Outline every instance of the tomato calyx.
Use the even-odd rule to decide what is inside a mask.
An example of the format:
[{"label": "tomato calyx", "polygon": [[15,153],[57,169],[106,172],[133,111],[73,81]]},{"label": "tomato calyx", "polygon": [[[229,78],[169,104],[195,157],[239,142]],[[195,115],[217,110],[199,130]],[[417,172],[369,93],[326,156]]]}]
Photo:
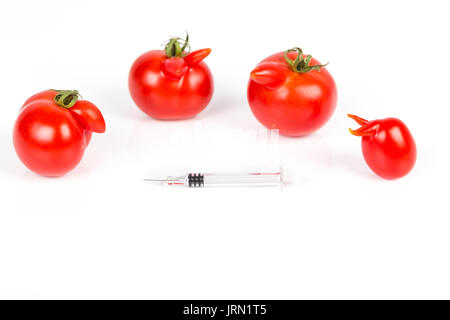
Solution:
[{"label": "tomato calyx", "polygon": [[[284,53],[284,57],[286,61],[294,72],[301,73],[307,73],[314,70],[320,71],[321,68],[327,66],[328,64],[329,63],[324,64],[320,64],[312,66],[310,64],[312,57],[312,55],[304,55],[302,49],[298,47],[294,47],[294,48],[286,50]],[[290,59],[288,56],[289,51],[290,52],[297,52],[297,56],[295,60]]]},{"label": "tomato calyx", "polygon": [[361,127],[357,129],[353,130],[354,129],[349,128],[350,133],[356,136],[362,137],[367,136],[371,136],[375,134],[378,131],[379,127],[379,121],[369,121],[352,114],[348,114],[348,117],[356,121]]},{"label": "tomato calyx", "polygon": [[189,35],[190,34],[186,33],[186,38],[184,39],[178,37],[174,37],[168,40],[168,41],[165,46],[165,53],[168,58],[177,57],[184,57],[188,54],[190,53],[191,49],[189,42]]},{"label": "tomato calyx", "polygon": [[63,90],[49,89],[58,93],[56,95],[54,98],[54,102],[59,106],[68,109],[72,108],[78,100],[80,98],[82,98],[80,94],[77,90]]},{"label": "tomato calyx", "polygon": [[174,37],[168,40],[165,46],[165,51],[166,59],[162,62],[161,69],[167,79],[177,81],[186,73],[189,68],[197,65],[209,55],[212,49],[207,48],[198,50],[191,52],[191,47],[189,43],[189,34],[186,34],[186,38],[182,39],[178,37]]}]

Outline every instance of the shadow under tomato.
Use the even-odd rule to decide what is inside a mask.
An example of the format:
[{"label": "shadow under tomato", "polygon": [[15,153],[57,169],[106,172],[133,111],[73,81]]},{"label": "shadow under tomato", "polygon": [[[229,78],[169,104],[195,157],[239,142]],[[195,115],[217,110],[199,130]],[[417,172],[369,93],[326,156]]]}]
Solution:
[{"label": "shadow under tomato", "polygon": [[379,180],[380,178],[374,173],[371,170],[367,165],[362,155],[358,155],[348,152],[349,153],[340,152],[333,155],[333,164],[340,169],[342,169],[350,173],[365,177],[369,179]]}]

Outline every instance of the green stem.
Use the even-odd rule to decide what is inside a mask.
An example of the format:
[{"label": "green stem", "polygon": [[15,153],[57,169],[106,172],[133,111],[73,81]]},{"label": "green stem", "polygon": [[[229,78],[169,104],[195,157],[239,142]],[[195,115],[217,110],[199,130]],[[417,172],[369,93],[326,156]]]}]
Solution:
[{"label": "green stem", "polygon": [[59,106],[68,109],[74,106],[78,99],[82,98],[80,94],[77,90],[62,90],[50,89],[50,90],[58,92],[54,99],[54,102]]},{"label": "green stem", "polygon": [[[321,68],[329,64],[327,63],[323,65],[318,65],[310,66],[310,64],[312,57],[311,55],[304,56],[302,49],[297,47],[293,48],[285,51],[284,53],[284,57],[286,61],[291,67],[294,72],[301,73],[306,73],[311,71],[314,70],[320,71]],[[289,51],[290,52],[297,52],[297,56],[295,60],[290,59],[288,56]]]},{"label": "green stem", "polygon": [[178,37],[176,37],[169,39],[169,40],[165,46],[165,52],[167,57],[183,57],[190,52],[191,48],[189,42],[189,35],[187,32],[185,40]]}]

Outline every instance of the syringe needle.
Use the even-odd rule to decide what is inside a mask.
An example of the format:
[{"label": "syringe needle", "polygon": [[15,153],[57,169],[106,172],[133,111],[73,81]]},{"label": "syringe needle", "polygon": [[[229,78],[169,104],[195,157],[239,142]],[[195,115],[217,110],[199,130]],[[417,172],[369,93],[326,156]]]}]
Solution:
[{"label": "syringe needle", "polygon": [[271,172],[230,173],[189,173],[182,176],[162,178],[145,178],[144,181],[155,182],[160,182],[164,184],[183,186],[192,188],[211,187],[232,187],[245,186],[249,187],[266,186],[275,186],[282,187],[282,178],[281,167],[279,171]]}]

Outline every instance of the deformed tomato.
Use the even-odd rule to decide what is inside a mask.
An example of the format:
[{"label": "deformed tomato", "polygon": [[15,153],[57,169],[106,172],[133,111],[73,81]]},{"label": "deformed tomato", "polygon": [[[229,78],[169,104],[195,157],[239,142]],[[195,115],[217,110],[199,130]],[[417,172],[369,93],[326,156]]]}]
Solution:
[{"label": "deformed tomato", "polygon": [[203,61],[210,53],[212,49],[203,49],[191,52],[188,35],[185,40],[178,38],[170,39],[163,50],[154,50],[143,54],[134,62],[131,68],[128,81],[130,93],[135,103],[144,112],[155,119],[168,120],[185,119],[193,117],[205,108],[211,100],[213,92],[213,80],[212,75],[208,67]]},{"label": "deformed tomato", "polygon": [[386,179],[394,179],[402,177],[409,173],[412,169],[416,161],[417,154],[416,145],[412,135],[406,125],[400,120],[396,118],[388,118],[370,121],[349,114],[348,116],[357,122],[361,127],[355,130],[349,129],[353,135],[362,137],[362,150],[364,158],[369,167],[379,176]]},{"label": "deformed tomato", "polygon": [[301,136],[309,134],[317,130],[327,122],[334,112],[337,100],[337,91],[335,83],[329,72],[316,60],[310,55],[304,55],[300,48],[295,48],[272,55],[261,61],[251,73],[247,93],[248,101],[251,109],[256,118],[265,126],[270,129],[279,129],[280,134],[291,136]]},{"label": "deformed tomato", "polygon": [[46,90],[32,96],[23,104],[13,130],[13,140],[16,152],[21,160],[30,170],[45,176],[61,176],[74,168],[80,161],[91,138],[92,132],[104,133],[105,129],[105,124],[102,114],[95,105],[88,101],[79,99],[80,95],[77,90]]}]

